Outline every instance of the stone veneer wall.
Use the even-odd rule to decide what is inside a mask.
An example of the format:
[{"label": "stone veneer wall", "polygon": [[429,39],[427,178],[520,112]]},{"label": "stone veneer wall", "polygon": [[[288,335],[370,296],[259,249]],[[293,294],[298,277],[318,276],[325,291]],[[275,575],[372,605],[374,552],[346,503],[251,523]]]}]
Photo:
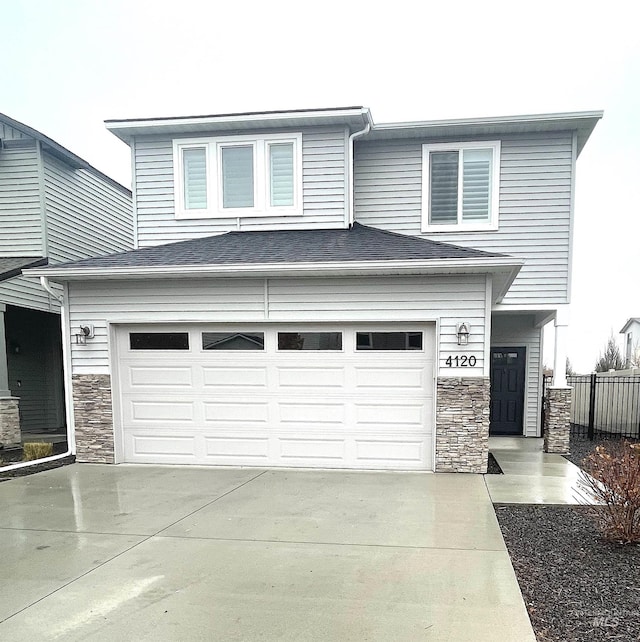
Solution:
[{"label": "stone veneer wall", "polygon": [[21,436],[19,410],[19,398],[7,397],[5,398],[0,398],[0,444],[4,447],[12,446],[21,444]]},{"label": "stone veneer wall", "polygon": [[109,375],[73,375],[72,379],[74,411],[76,446],[76,461],[88,463],[114,463],[114,442],[111,385],[111,379]]},{"label": "stone veneer wall", "polygon": [[488,458],[489,418],[490,406],[490,379],[485,377],[439,377],[437,383],[436,414],[436,472],[455,472],[486,473]]},{"label": "stone veneer wall", "polygon": [[544,451],[548,453],[567,454],[570,448],[570,427],[571,395],[572,389],[568,387],[559,388],[547,387],[544,403],[545,408],[544,443]]}]

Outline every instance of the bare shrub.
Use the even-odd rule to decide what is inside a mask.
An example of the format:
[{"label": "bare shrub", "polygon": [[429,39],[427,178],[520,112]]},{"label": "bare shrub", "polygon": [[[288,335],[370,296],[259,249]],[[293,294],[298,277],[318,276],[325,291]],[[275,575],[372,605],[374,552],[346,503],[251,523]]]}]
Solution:
[{"label": "bare shrub", "polygon": [[23,445],[23,461],[31,461],[51,456],[53,453],[53,446],[51,443],[41,442],[28,442]]},{"label": "bare shrub", "polygon": [[583,460],[583,469],[588,474],[582,474],[580,482],[584,489],[599,505],[593,508],[592,512],[598,528],[606,540],[627,544],[640,542],[640,443],[631,443],[624,441],[599,446]]}]

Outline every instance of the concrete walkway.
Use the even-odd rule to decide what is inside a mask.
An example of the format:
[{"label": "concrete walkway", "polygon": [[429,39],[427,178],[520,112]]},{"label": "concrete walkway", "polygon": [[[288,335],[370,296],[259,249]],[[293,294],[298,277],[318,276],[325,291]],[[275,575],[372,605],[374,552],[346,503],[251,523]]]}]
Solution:
[{"label": "concrete walkway", "polygon": [[489,449],[503,470],[504,475],[485,475],[485,481],[493,503],[560,504],[580,504],[586,501],[578,484],[580,469],[561,455],[543,453],[543,439],[516,437],[492,437],[489,441]]},{"label": "concrete walkway", "polygon": [[187,467],[74,465],[0,483],[0,544],[3,556],[0,590],[0,639],[14,642],[39,640],[154,640],[291,640],[390,641],[401,640],[532,642],[536,641],[482,475],[226,469]]}]

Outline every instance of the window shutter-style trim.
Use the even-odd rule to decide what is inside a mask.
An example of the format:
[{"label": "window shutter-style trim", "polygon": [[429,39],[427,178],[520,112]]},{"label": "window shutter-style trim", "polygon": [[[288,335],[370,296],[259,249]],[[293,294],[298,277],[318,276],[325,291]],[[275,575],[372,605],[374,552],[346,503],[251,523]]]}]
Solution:
[{"label": "window shutter-style trim", "polygon": [[270,205],[273,207],[290,206],[294,204],[294,145],[291,141],[286,143],[275,143],[269,145],[270,198]]},{"label": "window shutter-style trim", "polygon": [[206,150],[205,146],[198,148],[186,148],[182,150],[183,175],[184,195],[184,205],[185,209],[207,209],[207,181]]}]

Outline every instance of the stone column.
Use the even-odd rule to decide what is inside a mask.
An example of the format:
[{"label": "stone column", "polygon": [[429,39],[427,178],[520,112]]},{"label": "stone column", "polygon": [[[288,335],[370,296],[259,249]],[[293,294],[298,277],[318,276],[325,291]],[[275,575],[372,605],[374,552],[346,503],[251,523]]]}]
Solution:
[{"label": "stone column", "polygon": [[19,398],[12,397],[9,387],[7,359],[5,325],[5,316],[6,306],[0,303],[0,446],[5,447],[17,446],[21,444],[21,437],[19,411]]},{"label": "stone column", "polygon": [[97,375],[73,375],[72,380],[75,427],[76,448],[76,461],[83,463],[115,463],[111,380],[109,375]]},{"label": "stone column", "polygon": [[572,387],[553,387],[547,388],[545,400],[544,451],[548,453],[567,454],[570,448],[570,423],[571,397]]},{"label": "stone column", "polygon": [[454,472],[487,473],[490,400],[490,379],[483,377],[439,377],[437,383],[436,414],[436,472]]}]

